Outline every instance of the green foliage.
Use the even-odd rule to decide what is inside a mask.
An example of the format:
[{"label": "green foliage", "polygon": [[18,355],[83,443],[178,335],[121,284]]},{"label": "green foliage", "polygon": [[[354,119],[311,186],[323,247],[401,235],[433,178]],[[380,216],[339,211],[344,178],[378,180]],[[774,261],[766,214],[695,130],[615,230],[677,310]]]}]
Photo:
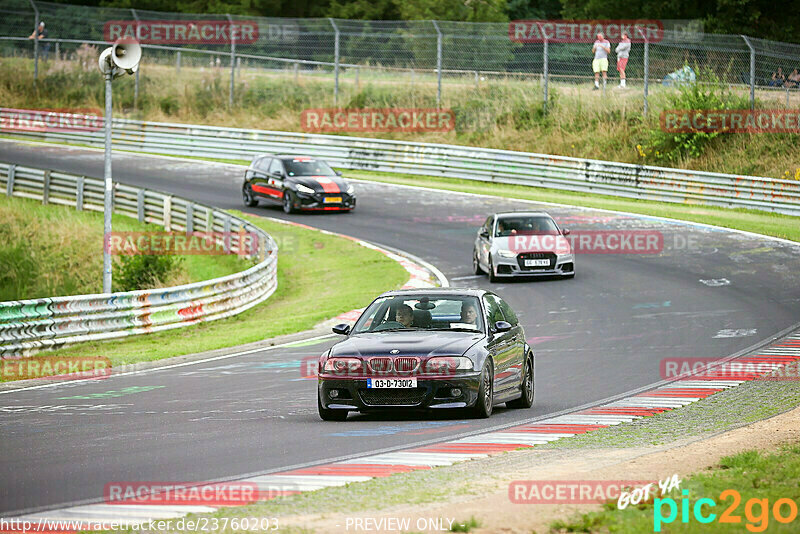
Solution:
[{"label": "green foliage", "polygon": [[169,276],[179,271],[181,267],[182,258],[174,256],[144,255],[134,255],[130,256],[120,256],[118,263],[114,265],[114,271],[113,278],[115,291],[130,291],[153,288],[165,283]]},{"label": "green foliage", "polygon": [[180,105],[176,96],[174,95],[169,95],[164,97],[160,100],[159,104],[161,111],[167,115],[176,115],[180,110]]},{"label": "green foliage", "polygon": [[[734,95],[729,86],[722,83],[717,75],[709,69],[704,69],[698,79],[698,83],[689,83],[678,86],[678,91],[669,95],[667,99],[668,104],[667,109],[684,111],[697,110],[717,110],[746,109],[750,106],[747,97]],[[737,135],[718,131],[713,132],[693,131],[682,133],[668,133],[659,127],[650,130],[649,137],[643,146],[637,146],[640,157],[644,160],[651,155],[656,162],[674,163],[683,158],[696,158],[702,155],[709,144],[720,135],[728,136]]]},{"label": "green foliage", "polygon": [[480,526],[480,522],[472,515],[468,521],[459,522],[455,521],[451,528],[451,532],[470,532],[471,530]]}]

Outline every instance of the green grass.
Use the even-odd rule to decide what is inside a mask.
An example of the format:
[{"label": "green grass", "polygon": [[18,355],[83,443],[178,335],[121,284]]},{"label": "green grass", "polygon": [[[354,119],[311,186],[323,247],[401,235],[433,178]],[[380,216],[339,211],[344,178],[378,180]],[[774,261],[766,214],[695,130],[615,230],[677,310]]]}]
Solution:
[{"label": "green grass", "polygon": [[[444,78],[441,107],[453,110],[457,121],[451,132],[353,133],[347,135],[476,146],[702,170],[800,180],[800,165],[794,155],[800,147],[800,134],[724,134],[714,138],[680,141],[684,149],[676,151],[674,137],[660,132],[659,111],[724,103],[726,108],[747,108],[748,92],[741,89],[720,89],[714,94],[676,101],[677,90],[654,84],[650,88],[648,116],[643,117],[641,86],[635,82],[629,91],[593,92],[591,82],[571,83],[552,79],[547,113],[543,112],[542,89],[537,81],[489,77],[477,86],[468,78]],[[127,76],[115,81],[114,96],[115,116],[144,120],[290,131],[301,131],[300,115],[304,109],[334,107],[332,78],[327,75],[302,75],[296,83],[290,71],[276,72],[245,68],[238,72],[234,107],[228,107],[229,70],[201,68],[186,63],[178,76],[172,65],[159,65],[146,58],[140,69],[140,98],[134,108],[134,78]],[[77,62],[51,61],[40,64],[38,87],[34,91],[32,61],[24,58],[2,58],[0,62],[0,99],[6,107],[49,109],[103,108],[102,79],[97,69],[80,69]],[[406,74],[372,76],[365,70],[357,84],[352,71],[342,72],[338,104],[346,108],[436,108],[436,78],[420,75],[414,84]],[[768,109],[785,107],[781,91],[757,91],[756,108]],[[798,107],[800,92],[792,92],[789,107]]]},{"label": "green grass", "polygon": [[278,289],[267,301],[234,317],[198,324],[187,328],[103,342],[87,342],[54,351],[44,352],[42,356],[73,356],[93,354],[108,357],[114,366],[157,360],[169,357],[217,349],[253,342],[284,334],[303,331],[330,317],[366,305],[380,292],[399,287],[408,279],[408,273],[397,263],[378,252],[362,247],[351,240],[232,211],[238,216],[265,230],[275,238],[280,246],[278,268]]},{"label": "green grass", "polygon": [[[744,452],[723,458],[716,467],[707,472],[695,474],[681,482],[681,490],[688,490],[687,500],[689,513],[687,524],[682,524],[682,495],[676,490],[664,498],[675,498],[677,515],[672,523],[660,525],[660,532],[691,532],[695,533],[740,532],[759,532],[796,533],[798,526],[798,518],[786,525],[777,522],[772,515],[773,505],[780,499],[790,499],[797,505],[800,501],[800,445],[795,444],[770,454],[754,450]],[[616,501],[605,504],[603,511],[577,515],[570,519],[558,521],[551,524],[552,529],[559,532],[612,532],[637,534],[643,532],[653,532],[656,525],[654,513],[660,511],[659,517],[668,517],[670,510],[668,504],[660,504],[652,500],[636,506],[629,506],[623,510],[616,509]],[[720,523],[719,519],[722,513],[734,504],[733,497],[720,498],[722,492],[729,489],[737,491],[741,497],[741,501],[730,516],[740,516],[740,523]],[[702,508],[703,514],[716,513],[716,520],[707,524],[699,523],[692,513],[695,503],[702,498],[712,499],[717,505],[712,509],[705,503]],[[767,499],[769,510],[764,510],[758,505],[750,505],[750,516],[746,515],[750,499]],[[789,515],[789,506],[782,505],[782,514]]]},{"label": "green grass", "polygon": [[[61,205],[43,205],[37,201],[0,195],[0,301],[18,300],[56,296],[102,293],[102,271],[103,215],[97,212],[81,211]],[[184,256],[178,267],[172,271],[162,285],[176,285],[225,276],[248,268],[249,263],[234,256],[195,256]],[[163,231],[163,227],[151,224],[143,224],[134,219],[120,215],[113,215],[112,222],[113,231]]]},{"label": "green grass", "polygon": [[450,529],[451,532],[463,532],[467,533],[472,531],[471,530],[480,526],[481,524],[478,520],[471,516],[469,520],[459,522],[456,520]]}]

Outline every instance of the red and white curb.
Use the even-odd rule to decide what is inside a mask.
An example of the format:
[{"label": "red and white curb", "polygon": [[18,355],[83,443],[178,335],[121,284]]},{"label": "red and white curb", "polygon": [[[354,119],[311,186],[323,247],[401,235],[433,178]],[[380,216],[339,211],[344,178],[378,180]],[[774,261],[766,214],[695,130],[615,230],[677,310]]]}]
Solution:
[{"label": "red and white curb", "polygon": [[[789,364],[800,364],[800,334],[793,334],[753,353],[729,360],[742,365],[734,378],[723,370],[704,370],[702,375],[687,376],[651,390],[608,403],[539,421],[445,442],[261,476],[237,481],[257,485],[262,500],[369,480],[373,478],[448,465],[522,448],[526,448],[651,416],[690,404],[747,381],[756,380]],[[79,520],[86,526],[115,521],[131,526],[155,519],[178,518],[190,513],[215,512],[215,506],[91,504],[23,516],[15,519],[33,521],[46,520]]]}]

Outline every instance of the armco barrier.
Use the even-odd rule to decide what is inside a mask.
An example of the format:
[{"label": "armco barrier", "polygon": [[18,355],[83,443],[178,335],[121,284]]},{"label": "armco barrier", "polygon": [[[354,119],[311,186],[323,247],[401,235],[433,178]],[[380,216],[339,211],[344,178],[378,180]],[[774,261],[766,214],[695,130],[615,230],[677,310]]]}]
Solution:
[{"label": "armco barrier", "polygon": [[[258,153],[300,152],[323,158],[342,168],[449,177],[499,183],[515,184],[650,200],[763,210],[800,216],[800,182],[776,179],[694,171],[492,149],[350,137],[162,123],[114,119],[114,148],[161,154],[236,159],[247,159]],[[0,131],[33,139],[103,146],[103,131],[67,129],[57,116],[45,117],[41,111],[0,108]]]},{"label": "armco barrier", "polygon": [[[172,329],[235,315],[263,301],[275,291],[277,284],[277,246],[271,236],[246,221],[221,211],[174,196],[116,183],[113,198],[114,212],[136,218],[140,221],[163,225],[167,231],[231,232],[230,251],[239,253],[240,231],[258,236],[258,247],[246,256],[256,264],[245,271],[216,279],[170,288],[104,294],[69,296],[6,302],[0,302],[0,357],[14,357],[82,341],[107,339]],[[0,191],[10,196],[29,198],[48,203],[72,206],[79,210],[103,211],[103,181],[69,174],[0,163]]]}]

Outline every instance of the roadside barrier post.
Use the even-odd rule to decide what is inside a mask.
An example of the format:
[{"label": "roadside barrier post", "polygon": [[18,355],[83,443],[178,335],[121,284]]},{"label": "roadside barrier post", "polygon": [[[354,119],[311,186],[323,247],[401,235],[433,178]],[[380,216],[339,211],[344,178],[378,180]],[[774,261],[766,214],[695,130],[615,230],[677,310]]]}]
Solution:
[{"label": "roadside barrier post", "polygon": [[340,47],[340,32],[333,18],[328,18],[335,32],[334,51],[334,106],[338,106],[339,80]]},{"label": "roadside barrier post", "polygon": [[230,77],[229,100],[229,107],[233,108],[234,98],[235,74],[236,61],[235,60],[235,52],[236,48],[235,39],[235,33],[233,30],[233,21],[230,14],[226,14],[227,18],[231,25],[231,41],[230,64],[230,70],[231,68]]},{"label": "roadside barrier post", "polygon": [[644,68],[643,99],[643,114],[646,116],[648,112],[648,90],[649,80],[648,82],[649,74],[649,41],[645,33],[641,28],[637,28],[644,40]]},{"label": "roadside barrier post", "polygon": [[432,21],[437,33],[437,108],[441,108],[441,100],[442,78],[442,34],[436,20]]},{"label": "roadside barrier post", "polygon": [[547,114],[548,98],[549,67],[548,60],[548,37],[546,33],[539,22],[537,22],[540,32],[543,37],[543,73],[542,77],[543,85],[543,112]]},{"label": "roadside barrier post", "polygon": [[[138,105],[139,87],[139,69],[137,69],[134,74],[135,79],[134,88],[134,110],[136,110]],[[137,23],[137,31],[138,29],[138,25],[139,19],[135,9],[130,9],[134,19]],[[180,52],[177,53],[180,54]]]},{"label": "roadside barrier post", "polygon": [[39,49],[39,40],[38,31],[40,20],[40,16],[38,8],[33,0],[29,0],[31,5],[34,10],[35,15],[34,38],[34,86],[35,88],[38,78],[38,71]]},{"label": "roadside barrier post", "polygon": [[754,108],[754,100],[755,78],[755,49],[752,45],[748,37],[744,35],[740,35],[748,47],[750,51],[750,109],[753,110]]}]

